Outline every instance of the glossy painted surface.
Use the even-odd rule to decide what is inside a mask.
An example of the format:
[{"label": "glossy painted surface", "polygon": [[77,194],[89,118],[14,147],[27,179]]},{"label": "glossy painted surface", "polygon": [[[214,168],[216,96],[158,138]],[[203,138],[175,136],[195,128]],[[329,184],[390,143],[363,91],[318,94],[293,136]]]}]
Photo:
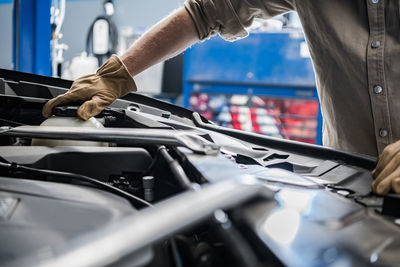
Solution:
[{"label": "glossy painted surface", "polygon": [[[275,195],[279,204],[268,210],[267,205],[259,205],[258,216],[253,216],[256,214],[254,208],[251,220],[259,236],[272,251],[286,264],[292,266],[353,266],[358,264],[367,265],[377,264],[378,265],[393,266],[397,264],[399,259],[395,256],[397,249],[395,245],[400,236],[400,229],[377,215],[352,201],[325,191],[284,189]],[[262,209],[264,213],[264,218],[259,217]]]},{"label": "glossy painted surface", "polygon": [[[255,159],[262,159],[273,153],[286,154],[278,151],[252,151],[251,147],[243,148],[241,144],[232,142],[229,146],[211,135],[216,142],[222,144],[222,151],[227,154],[218,158],[202,157],[195,155],[188,155],[190,161],[204,176],[210,183],[218,183],[223,180],[230,179],[244,175],[250,175],[255,177],[269,189],[275,192],[275,198],[256,201],[241,209],[241,215],[260,240],[264,243],[266,250],[270,250],[284,265],[291,266],[368,266],[373,265],[396,266],[400,260],[398,250],[400,243],[400,228],[394,223],[396,219],[380,214],[381,201],[377,201],[376,196],[369,194],[370,190],[371,178],[368,171],[354,168],[330,161],[326,161],[315,158],[311,155],[298,155],[287,153],[288,158],[283,160],[276,159],[275,162],[285,162],[297,167],[292,170],[297,173],[254,165],[238,164],[238,155],[230,151],[249,156]],[[275,166],[275,163],[267,161],[265,165]]]},{"label": "glossy painted surface", "polygon": [[19,0],[20,5],[18,10],[16,7],[16,3],[14,0],[14,18],[13,27],[14,31],[13,56],[13,63],[15,70],[30,73],[51,76],[51,63],[50,46],[51,36],[50,13],[51,0]]}]

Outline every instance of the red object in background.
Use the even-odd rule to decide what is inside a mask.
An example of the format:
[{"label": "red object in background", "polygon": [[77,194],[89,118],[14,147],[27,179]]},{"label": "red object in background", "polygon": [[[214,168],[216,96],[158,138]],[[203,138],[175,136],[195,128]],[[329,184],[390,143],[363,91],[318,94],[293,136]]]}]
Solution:
[{"label": "red object in background", "polygon": [[201,115],[208,120],[211,120],[212,122],[213,118],[213,113],[210,111],[202,111],[204,112],[199,112],[200,114]]},{"label": "red object in background", "polygon": [[240,129],[242,129],[241,124],[239,120],[239,113],[231,113],[232,121],[232,125],[234,129],[242,130]]},{"label": "red object in background", "polygon": [[[212,97],[221,96],[219,95],[209,95],[203,93],[199,94],[192,94],[190,100],[190,108],[200,113],[206,118],[222,125],[236,129],[245,130],[252,130],[253,132],[276,136],[281,136],[286,139],[316,144],[317,128],[318,104],[317,100],[306,100],[275,98],[271,98],[256,96],[252,96],[246,105],[237,104],[233,105],[230,101],[225,102],[223,106],[215,107],[210,107],[209,102]],[[237,101],[241,99],[239,95],[235,95]],[[229,112],[221,117],[218,116],[224,112]],[[227,100],[229,96],[224,95]]]},{"label": "red object in background", "polygon": [[283,116],[281,120],[283,124],[282,131],[289,139],[299,141],[311,143],[316,143],[316,137],[317,133],[316,131],[317,125],[318,105],[318,101],[294,100],[284,100],[284,109]]},{"label": "red object in background", "polygon": [[292,100],[286,99],[284,102],[284,106],[286,110],[285,114],[293,114],[303,116],[308,116],[313,117],[317,116],[318,112],[318,104],[316,100],[309,101],[305,100]]}]

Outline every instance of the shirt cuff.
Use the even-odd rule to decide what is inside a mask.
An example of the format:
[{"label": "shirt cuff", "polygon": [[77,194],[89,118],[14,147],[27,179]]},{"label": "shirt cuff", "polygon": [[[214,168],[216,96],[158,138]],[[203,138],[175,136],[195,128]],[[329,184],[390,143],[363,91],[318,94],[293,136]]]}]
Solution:
[{"label": "shirt cuff", "polygon": [[184,4],[186,9],[192,18],[199,35],[200,40],[204,40],[219,33],[224,40],[233,41],[247,36],[248,34],[244,26],[241,22],[230,1],[231,0],[187,0]]}]

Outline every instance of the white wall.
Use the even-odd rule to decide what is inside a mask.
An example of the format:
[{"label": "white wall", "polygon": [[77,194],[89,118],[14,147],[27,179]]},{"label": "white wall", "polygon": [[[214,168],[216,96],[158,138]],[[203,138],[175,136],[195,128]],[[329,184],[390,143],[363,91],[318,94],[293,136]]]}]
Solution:
[{"label": "white wall", "polygon": [[[148,28],[177,8],[183,5],[184,0],[114,0],[116,9],[113,18],[118,28],[126,26],[130,26],[134,28],[141,27]],[[78,54],[85,49],[86,39],[87,32],[91,24],[96,17],[103,14],[102,4],[103,0],[99,1],[71,1],[67,2],[65,23],[63,28],[64,36],[62,41],[69,45],[69,50],[65,52],[65,58],[68,60]]]},{"label": "white wall", "polygon": [[1,37],[0,46],[0,68],[12,69],[12,3],[2,3],[0,6],[0,39]]}]

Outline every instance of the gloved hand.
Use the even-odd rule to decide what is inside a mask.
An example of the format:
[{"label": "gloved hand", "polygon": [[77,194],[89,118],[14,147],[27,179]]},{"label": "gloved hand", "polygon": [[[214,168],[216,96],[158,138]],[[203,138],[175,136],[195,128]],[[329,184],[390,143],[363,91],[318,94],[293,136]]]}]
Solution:
[{"label": "gloved hand", "polygon": [[137,89],[133,79],[120,59],[115,55],[114,55],[109,59],[97,70],[96,74],[87,75],[79,78],[74,82],[68,92],[48,101],[43,108],[42,112],[43,116],[47,118],[52,115],[52,109],[57,106],[69,104],[74,102],[87,101],[78,108],[77,115],[84,120],[86,120],[98,114],[105,108],[109,106],[116,98],[121,97],[132,91],[136,91]]},{"label": "gloved hand", "polygon": [[388,193],[392,190],[396,193],[400,193],[400,141],[396,142],[386,146],[379,158],[376,168],[372,172],[373,177],[374,175],[375,180],[372,184],[372,189],[375,193],[380,195],[384,195]]}]

